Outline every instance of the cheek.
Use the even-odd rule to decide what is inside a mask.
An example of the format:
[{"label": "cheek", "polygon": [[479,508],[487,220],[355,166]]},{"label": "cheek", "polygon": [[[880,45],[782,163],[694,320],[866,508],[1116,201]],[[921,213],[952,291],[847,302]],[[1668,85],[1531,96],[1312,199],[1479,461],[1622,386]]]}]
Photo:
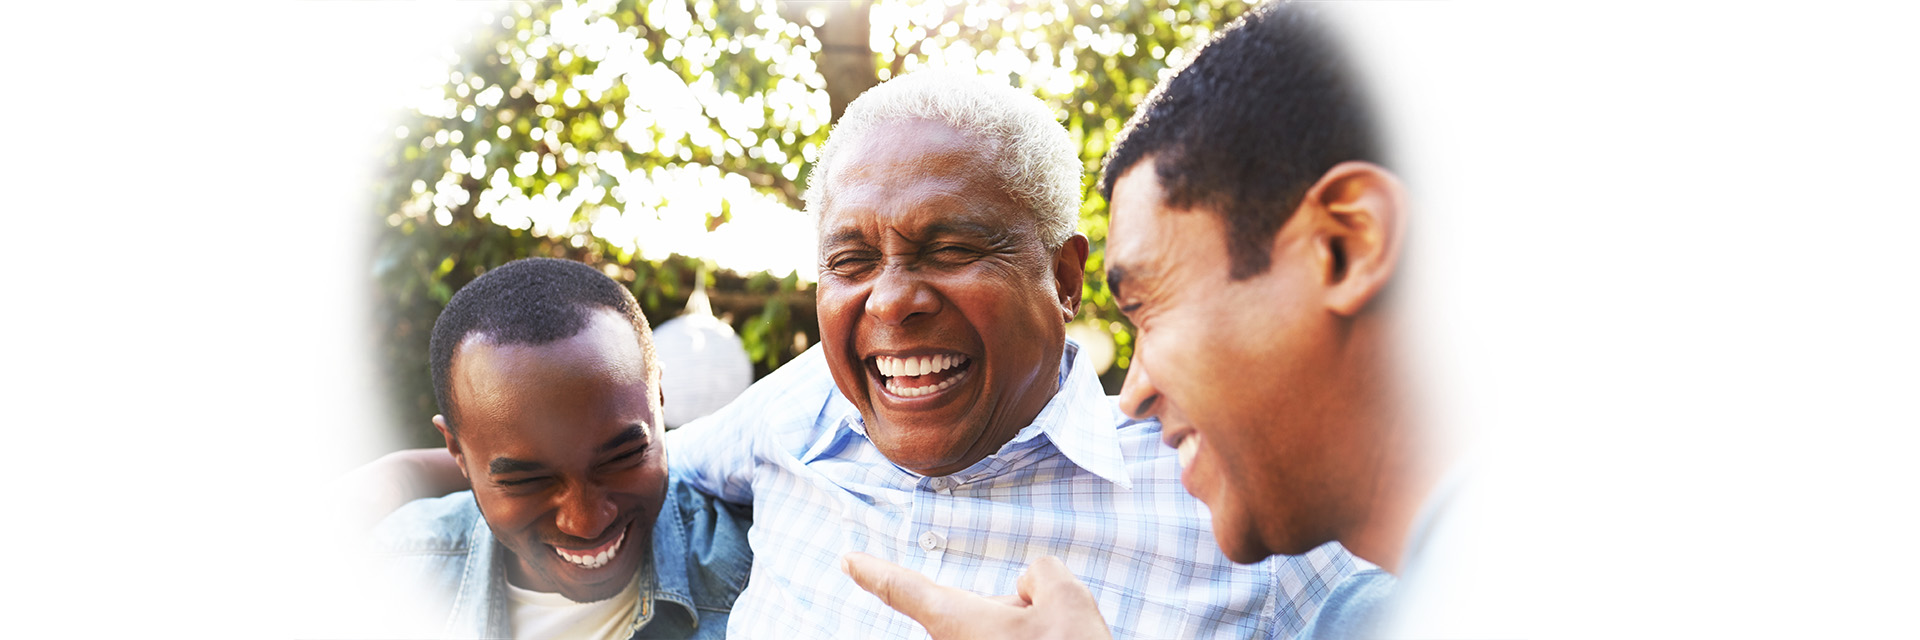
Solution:
[{"label": "cheek", "polygon": [[[830,333],[832,329],[846,326],[851,320],[857,309],[855,296],[849,292],[833,290],[823,286],[819,289],[816,299],[818,321],[824,333]],[[823,339],[830,339],[828,335],[823,335]]]},{"label": "cheek", "polygon": [[1049,329],[1064,331],[1064,325],[1050,288],[1043,291],[1024,283],[1010,282],[1001,277],[966,277],[949,279],[941,284],[940,293],[985,340],[1016,344],[1030,351],[1035,337],[1046,335]]},{"label": "cheek", "polygon": [[509,497],[496,494],[493,498],[480,504],[483,513],[490,524],[506,531],[516,531],[527,529],[541,510],[535,501],[522,497]]}]

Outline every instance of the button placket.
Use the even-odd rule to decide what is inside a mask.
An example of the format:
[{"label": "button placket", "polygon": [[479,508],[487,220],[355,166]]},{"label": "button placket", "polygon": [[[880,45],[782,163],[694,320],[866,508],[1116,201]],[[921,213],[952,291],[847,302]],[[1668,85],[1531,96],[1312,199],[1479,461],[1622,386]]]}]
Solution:
[{"label": "button placket", "polygon": [[913,530],[907,542],[918,547],[923,552],[918,568],[922,574],[930,577],[939,575],[948,541],[941,527],[941,514],[945,513],[951,502],[946,489],[950,488],[950,477],[931,477],[922,479],[920,490],[927,492],[913,496],[911,519]]}]

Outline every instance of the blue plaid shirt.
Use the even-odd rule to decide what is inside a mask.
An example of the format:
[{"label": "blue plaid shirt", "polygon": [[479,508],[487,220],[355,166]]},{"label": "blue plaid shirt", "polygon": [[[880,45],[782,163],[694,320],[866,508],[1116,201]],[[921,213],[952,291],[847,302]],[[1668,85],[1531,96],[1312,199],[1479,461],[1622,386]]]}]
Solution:
[{"label": "blue plaid shirt", "polygon": [[1012,594],[1027,565],[1043,555],[1057,555],[1090,588],[1116,638],[1290,638],[1301,629],[1333,586],[1356,570],[1356,558],[1334,543],[1297,557],[1276,557],[1249,566],[1226,559],[1212,536],[1208,511],[1181,486],[1176,452],[1161,443],[1159,422],[1129,420],[1107,396],[1078,346],[1069,340],[1062,362],[1061,390],[1031,423],[996,453],[949,477],[925,477],[893,465],[868,439],[858,410],[838,391],[817,345],[756,384],[725,409],[668,433],[669,462],[688,484],[727,501],[752,504],[754,524],[747,535],[755,558],[747,588],[734,605],[729,638],[927,638],[924,629],[859,588],[836,568],[840,555],[856,549],[920,572],[940,584],[983,594]]}]

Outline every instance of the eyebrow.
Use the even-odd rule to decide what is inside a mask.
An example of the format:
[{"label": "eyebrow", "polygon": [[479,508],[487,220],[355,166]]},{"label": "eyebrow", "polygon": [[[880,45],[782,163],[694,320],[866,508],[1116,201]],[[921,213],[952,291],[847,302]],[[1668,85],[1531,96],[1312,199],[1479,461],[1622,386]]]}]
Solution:
[{"label": "eyebrow", "polygon": [[490,460],[489,471],[491,475],[500,475],[543,470],[546,466],[538,462],[503,457]]},{"label": "eyebrow", "polygon": [[925,235],[935,237],[946,235],[957,235],[988,239],[996,238],[1005,234],[1002,230],[985,224],[971,221],[959,220],[961,221],[942,221],[929,224],[924,231]]},{"label": "eyebrow", "polygon": [[642,425],[632,424],[621,432],[595,448],[595,453],[607,453],[633,442],[647,439],[648,433]]},{"label": "eyebrow", "polygon": [[[944,220],[928,224],[918,235],[929,238],[935,238],[943,236],[959,236],[991,240],[1006,236],[1006,231],[995,226],[966,220]],[[820,245],[825,246],[833,246],[852,243],[865,243],[865,232],[856,228],[844,228],[827,234]]]},{"label": "eyebrow", "polygon": [[[539,462],[505,457],[500,457],[490,460],[488,470],[491,475],[501,475],[545,470],[547,466]],[[595,448],[595,454],[604,454],[631,443],[648,439],[648,432],[643,425],[633,424]]]},{"label": "eyebrow", "polygon": [[835,246],[843,244],[861,242],[864,240],[864,235],[859,229],[851,228],[844,228],[831,233],[824,238],[821,244],[823,246]]}]

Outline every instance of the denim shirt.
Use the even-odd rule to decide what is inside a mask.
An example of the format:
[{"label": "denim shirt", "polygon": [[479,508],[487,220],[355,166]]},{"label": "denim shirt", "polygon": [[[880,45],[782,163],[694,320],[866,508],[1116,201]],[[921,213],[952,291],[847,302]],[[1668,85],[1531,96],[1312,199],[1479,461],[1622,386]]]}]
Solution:
[{"label": "denim shirt", "polygon": [[[745,534],[750,524],[750,511],[708,498],[671,476],[661,512],[654,526],[652,563],[643,564],[637,579],[642,602],[632,622],[633,638],[723,638],[732,603],[748,581],[752,559]],[[511,609],[506,592],[506,569],[511,553],[496,541],[469,490],[438,498],[416,500],[398,509],[377,526],[372,537],[376,552],[403,576],[421,580],[429,601],[446,609],[441,638],[511,638]]]}]

